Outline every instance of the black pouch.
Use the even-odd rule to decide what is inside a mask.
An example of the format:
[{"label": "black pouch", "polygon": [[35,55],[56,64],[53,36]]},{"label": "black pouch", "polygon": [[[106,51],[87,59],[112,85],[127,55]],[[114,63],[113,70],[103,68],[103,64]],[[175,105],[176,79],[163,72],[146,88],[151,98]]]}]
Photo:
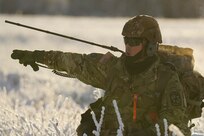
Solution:
[{"label": "black pouch", "polygon": [[91,113],[90,114],[91,110],[89,108],[86,112],[81,115],[81,119],[82,117],[80,124],[77,129],[76,132],[77,130],[77,135],[79,136],[83,136],[84,132],[85,133],[89,136],[94,136],[92,132],[92,131],[96,129],[95,125],[93,121]]}]

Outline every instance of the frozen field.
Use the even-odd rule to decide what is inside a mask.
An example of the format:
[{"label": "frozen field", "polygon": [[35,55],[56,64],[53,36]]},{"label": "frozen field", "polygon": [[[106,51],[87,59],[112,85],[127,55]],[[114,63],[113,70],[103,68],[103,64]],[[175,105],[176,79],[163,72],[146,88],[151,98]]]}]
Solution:
[{"label": "frozen field", "polygon": [[[37,72],[33,72],[30,67],[24,67],[9,57],[13,49],[37,50],[60,50],[66,52],[72,52],[85,53],[98,52],[105,53],[107,50],[92,46],[61,38],[15,26],[4,23],[5,20],[14,21],[28,25],[45,29],[67,35],[111,46],[116,46],[121,49],[124,50],[123,40],[121,34],[122,27],[129,18],[98,18],[94,17],[90,18],[83,17],[45,16],[14,16],[0,15],[0,85],[0,135],[24,135],[29,136],[34,134],[39,135],[75,135],[75,129],[79,123],[80,119],[80,115],[87,107],[89,103],[95,101],[101,91],[86,85],[75,79],[64,78],[53,74],[50,70],[45,69],[41,69]],[[178,20],[172,19],[158,19],[163,37],[163,43],[193,48],[194,50],[195,64],[195,68],[204,75],[204,19],[194,19],[190,20],[182,19]],[[204,130],[204,118],[200,118],[199,121],[193,131],[200,132]],[[121,53],[113,53],[118,57]]]}]

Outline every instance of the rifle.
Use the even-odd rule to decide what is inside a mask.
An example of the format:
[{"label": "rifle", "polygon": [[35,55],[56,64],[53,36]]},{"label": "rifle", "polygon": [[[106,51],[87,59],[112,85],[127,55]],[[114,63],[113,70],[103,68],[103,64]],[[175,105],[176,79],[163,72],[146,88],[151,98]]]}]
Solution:
[{"label": "rifle", "polygon": [[47,30],[41,29],[34,27],[33,27],[26,25],[10,21],[6,20],[5,19],[5,23],[9,23],[10,24],[19,26],[34,30],[46,33],[57,36],[62,37],[64,38],[73,40],[84,43],[96,46],[107,49],[111,50],[111,51],[124,53],[125,52],[113,46],[109,46],[111,47],[104,45],[100,44],[89,41],[84,40],[69,36],[53,32]]}]

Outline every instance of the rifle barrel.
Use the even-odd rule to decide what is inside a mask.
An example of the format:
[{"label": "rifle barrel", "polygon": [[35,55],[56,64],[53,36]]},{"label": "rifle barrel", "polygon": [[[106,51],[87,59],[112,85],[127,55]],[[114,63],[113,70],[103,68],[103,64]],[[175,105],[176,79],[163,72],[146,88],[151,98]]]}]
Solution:
[{"label": "rifle barrel", "polygon": [[6,20],[5,19],[5,23],[9,23],[10,24],[19,26],[34,30],[46,33],[57,36],[73,40],[88,44],[94,45],[100,47],[111,50],[112,51],[124,53],[125,52],[113,46],[109,46],[111,47],[105,45],[99,44],[92,42],[84,40],[69,36],[53,32],[47,30],[41,29],[34,27],[33,27],[26,25],[10,21]]}]

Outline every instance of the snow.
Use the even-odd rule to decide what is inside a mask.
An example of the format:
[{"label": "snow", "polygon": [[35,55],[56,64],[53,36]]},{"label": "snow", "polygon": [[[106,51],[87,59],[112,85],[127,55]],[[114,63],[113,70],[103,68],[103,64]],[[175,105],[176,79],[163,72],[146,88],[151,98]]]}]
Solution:
[{"label": "snow", "polygon": [[117,136],[123,136],[124,126],[121,116],[117,103],[117,101],[115,100],[112,101],[115,111],[115,113],[116,113],[119,126],[118,130],[117,131]]},{"label": "snow", "polygon": [[93,130],[93,134],[96,136],[100,136],[101,129],[103,122],[105,112],[105,108],[106,107],[102,106],[101,115],[99,122],[97,121],[95,113],[92,111],[91,112],[92,118],[96,127],[96,130]]},{"label": "snow", "polygon": [[[111,46],[115,46],[124,51],[123,39],[121,35],[121,31],[125,22],[129,19],[127,18],[109,18],[87,17],[50,16],[22,16],[0,15],[1,20],[0,25],[0,95],[0,135],[16,135],[29,135],[33,134],[46,135],[50,134],[63,135],[76,135],[75,130],[80,121],[80,116],[90,103],[95,101],[99,97],[100,93],[92,93],[99,90],[80,82],[76,79],[70,79],[58,76],[52,73],[50,70],[41,68],[38,72],[34,72],[31,67],[25,67],[10,58],[10,55],[14,49],[30,50],[60,50],[66,52],[88,53],[95,52],[106,53],[107,50],[77,42],[49,35],[4,23],[5,20],[13,21],[45,29],[59,33]],[[195,65],[195,69],[202,73],[204,76],[204,54],[203,56],[204,48],[203,46],[204,42],[204,19],[168,19],[158,18],[158,19],[163,37],[163,43],[193,48],[194,49]],[[198,123],[194,130],[198,133],[203,132],[204,128],[204,117],[202,114],[202,118],[197,119]],[[119,57],[121,53],[112,53]]]}]

